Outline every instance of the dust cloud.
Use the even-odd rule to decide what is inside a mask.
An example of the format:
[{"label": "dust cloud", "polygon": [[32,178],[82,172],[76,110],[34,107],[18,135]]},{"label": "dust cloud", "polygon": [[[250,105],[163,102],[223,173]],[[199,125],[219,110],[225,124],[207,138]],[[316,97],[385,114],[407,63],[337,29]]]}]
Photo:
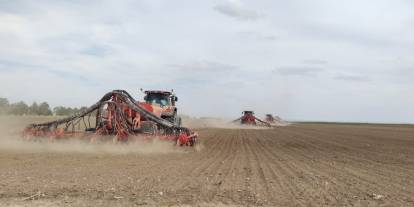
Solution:
[{"label": "dust cloud", "polygon": [[166,141],[153,140],[145,141],[133,141],[126,143],[121,143],[115,144],[110,141],[99,143],[91,143],[87,141],[81,140],[75,138],[70,140],[62,140],[51,142],[46,138],[39,142],[37,141],[28,141],[23,139],[22,132],[27,125],[31,123],[38,123],[55,119],[55,117],[7,116],[0,116],[0,151],[13,151],[21,153],[38,153],[43,152],[66,153],[102,154],[155,154],[178,153],[185,152],[174,146],[174,143]]},{"label": "dust cloud", "polygon": [[[232,120],[228,120],[220,118],[215,118],[209,117],[203,118],[183,117],[182,121],[184,126],[191,128],[213,128],[234,129],[268,129],[270,128],[265,126],[259,125],[253,126],[247,125],[243,125],[236,123],[232,122]],[[288,124],[274,124],[276,125],[271,125],[274,126],[285,126]]]}]

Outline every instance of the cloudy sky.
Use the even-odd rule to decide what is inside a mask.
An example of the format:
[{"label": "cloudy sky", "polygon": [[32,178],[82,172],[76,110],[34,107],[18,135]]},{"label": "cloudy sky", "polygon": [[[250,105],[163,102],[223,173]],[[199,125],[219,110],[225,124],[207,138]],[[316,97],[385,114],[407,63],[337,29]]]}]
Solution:
[{"label": "cloudy sky", "polygon": [[414,1],[410,0],[312,0],[280,0],[243,1],[235,0],[194,1],[128,0],[124,1],[42,0],[36,1],[0,0],[0,97],[7,97],[11,102],[21,100],[29,102],[47,100],[52,106],[61,105],[72,106],[91,105],[106,92],[115,89],[125,89],[138,98],[142,97],[138,89],[175,89],[179,98],[179,105],[182,113],[197,116],[216,116],[237,118],[243,109],[255,110],[257,114],[272,113],[291,120],[351,121],[384,122],[414,122]]}]

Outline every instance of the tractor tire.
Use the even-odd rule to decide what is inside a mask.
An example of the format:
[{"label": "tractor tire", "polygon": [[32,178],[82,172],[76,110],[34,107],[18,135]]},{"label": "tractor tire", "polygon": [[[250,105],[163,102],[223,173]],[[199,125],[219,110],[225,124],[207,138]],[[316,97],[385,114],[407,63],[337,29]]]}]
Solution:
[{"label": "tractor tire", "polygon": [[175,125],[180,126],[181,126],[182,122],[182,121],[181,117],[176,116],[175,119],[175,123],[174,121]]},{"label": "tractor tire", "polygon": [[141,123],[141,126],[140,131],[145,134],[149,134],[153,135],[156,134],[157,130],[157,125],[153,122],[149,121],[145,121]]},{"label": "tractor tire", "polygon": [[175,122],[174,116],[170,116],[172,117],[166,117],[165,119],[170,122],[174,124]]},{"label": "tractor tire", "polygon": [[170,117],[166,117],[165,119],[170,122],[177,126],[181,126],[182,121],[181,118],[182,117],[179,117],[175,112],[174,115]]}]

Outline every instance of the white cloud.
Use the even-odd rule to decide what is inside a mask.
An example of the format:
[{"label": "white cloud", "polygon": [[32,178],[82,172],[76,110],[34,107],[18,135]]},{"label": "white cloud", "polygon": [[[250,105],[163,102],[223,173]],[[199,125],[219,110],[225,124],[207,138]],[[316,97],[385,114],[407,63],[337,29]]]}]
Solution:
[{"label": "white cloud", "polygon": [[297,67],[281,67],[276,69],[275,71],[284,76],[314,76],[323,71],[324,71],[324,69],[319,67],[312,67],[304,66],[301,66]]},{"label": "white cloud", "polygon": [[323,65],[327,64],[327,61],[318,59],[307,59],[302,61],[304,62],[302,63],[308,64],[319,65]]},{"label": "white cloud", "polygon": [[236,1],[232,0],[234,1],[228,1],[225,3],[218,4],[214,6],[214,9],[219,12],[230,17],[235,18],[239,20],[245,21],[248,20],[256,20],[262,17],[263,17],[263,15],[253,10],[245,8],[245,7],[240,1]]},{"label": "white cloud", "polygon": [[334,77],[334,78],[338,80],[348,81],[363,82],[370,81],[370,79],[368,77],[360,75],[350,74],[339,74]]},{"label": "white cloud", "polygon": [[407,26],[413,22],[414,16],[412,12],[414,5],[403,0],[391,1],[363,1],[352,0],[341,3],[324,0],[306,1],[302,0],[282,1],[192,1],[176,2],[152,0],[93,1],[59,1],[47,0],[38,2],[22,1],[9,1],[0,4],[0,97],[6,97],[13,101],[23,100],[28,102],[48,100],[53,105],[89,105],[110,89],[124,88],[137,97],[139,88],[169,89],[174,88],[180,97],[181,110],[192,115],[238,117],[241,110],[248,108],[255,110],[258,114],[277,113],[286,118],[301,119],[367,121],[413,121],[412,97],[408,92],[414,90],[414,63],[410,55],[414,49],[414,30]]}]

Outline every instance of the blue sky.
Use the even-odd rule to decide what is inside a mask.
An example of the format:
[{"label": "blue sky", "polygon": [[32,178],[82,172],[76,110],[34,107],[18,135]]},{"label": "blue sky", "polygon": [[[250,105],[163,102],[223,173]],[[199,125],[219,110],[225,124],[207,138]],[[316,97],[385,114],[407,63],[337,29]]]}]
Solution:
[{"label": "blue sky", "polygon": [[197,116],[217,116],[235,118],[245,109],[255,110],[258,115],[272,113],[288,119],[305,120],[384,122],[414,122],[414,58],[414,3],[409,0],[387,1],[383,0],[349,1],[307,0],[277,1],[270,0],[256,1],[225,0],[219,1],[162,1],[158,0],[128,1],[82,1],[78,0],[64,1],[45,0],[33,1],[12,1],[0,0],[0,96],[13,101],[23,100],[27,102],[47,100],[52,106],[61,105],[74,106],[91,105],[106,92],[115,89],[125,89],[138,98],[142,97],[138,89],[175,89],[180,99],[179,103],[182,113]]}]

